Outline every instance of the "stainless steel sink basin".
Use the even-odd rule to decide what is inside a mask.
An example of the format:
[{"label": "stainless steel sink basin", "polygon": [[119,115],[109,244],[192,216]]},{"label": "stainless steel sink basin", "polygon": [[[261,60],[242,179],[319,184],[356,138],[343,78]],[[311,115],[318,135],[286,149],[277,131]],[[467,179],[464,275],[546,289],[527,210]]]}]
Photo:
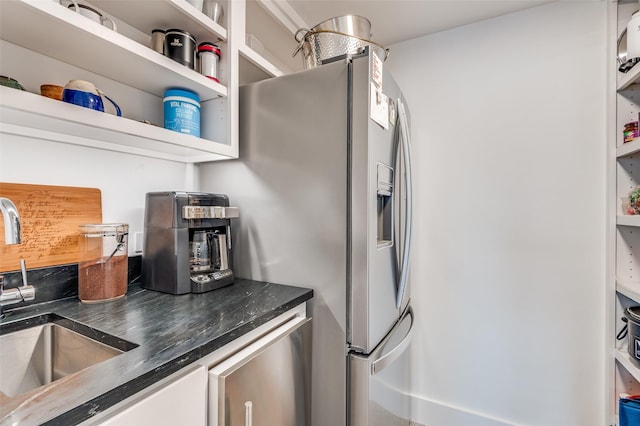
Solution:
[{"label": "stainless steel sink basin", "polygon": [[42,315],[42,316],[0,326],[0,392],[11,398],[49,384],[120,354],[137,346],[89,327],[53,314]]}]

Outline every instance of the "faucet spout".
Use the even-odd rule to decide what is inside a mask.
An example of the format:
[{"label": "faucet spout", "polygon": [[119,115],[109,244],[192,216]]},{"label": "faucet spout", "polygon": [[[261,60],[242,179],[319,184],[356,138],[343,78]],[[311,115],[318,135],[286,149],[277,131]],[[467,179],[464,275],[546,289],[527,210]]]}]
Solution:
[{"label": "faucet spout", "polygon": [[5,197],[0,197],[0,210],[2,213],[4,223],[5,235],[5,245],[21,244],[21,224],[19,215],[15,204],[9,199]]}]

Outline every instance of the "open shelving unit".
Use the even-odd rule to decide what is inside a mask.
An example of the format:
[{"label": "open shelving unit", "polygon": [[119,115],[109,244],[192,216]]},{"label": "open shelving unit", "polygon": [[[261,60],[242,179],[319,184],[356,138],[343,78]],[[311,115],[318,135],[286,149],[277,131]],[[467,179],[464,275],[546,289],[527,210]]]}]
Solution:
[{"label": "open shelving unit", "polygon": [[[164,92],[173,86],[196,92],[201,100],[201,138],[181,134],[126,117],[117,117],[42,97],[36,94],[0,87],[0,133],[17,135],[187,163],[196,163],[237,158],[239,153],[238,140],[239,112],[238,95],[241,73],[249,75],[243,82],[272,77],[293,71],[274,63],[246,43],[247,8],[245,0],[221,0],[226,13],[222,23],[216,23],[185,0],[156,0],[152,2],[121,0],[99,0],[79,1],[103,12],[120,23],[124,23],[130,31],[117,32],[88,19],[54,0],[0,0],[0,39],[8,42],[157,97],[157,113],[161,111]],[[193,34],[198,42],[207,41],[219,43],[223,51],[220,67],[220,84],[148,47],[151,29],[182,28]],[[295,13],[270,0],[259,0],[260,19],[268,18],[267,26],[279,28],[294,42],[292,28],[307,26]],[[260,72],[246,73],[241,68],[249,65]],[[269,48],[287,50],[292,46],[283,47],[276,43]]]},{"label": "open shelving unit", "polygon": [[609,17],[610,27],[614,30],[609,34],[610,58],[608,113],[609,129],[607,139],[608,165],[608,219],[609,226],[607,232],[607,339],[608,343],[607,356],[608,398],[607,402],[609,425],[618,425],[618,399],[621,394],[634,394],[640,392],[640,368],[627,352],[627,338],[618,341],[615,337],[624,325],[623,319],[625,309],[630,306],[640,305],[640,215],[629,215],[624,211],[623,200],[631,191],[640,186],[640,138],[624,144],[623,137],[624,124],[633,121],[638,121],[640,112],[640,66],[636,65],[626,73],[618,72],[617,51],[617,42],[634,12],[638,10],[638,1],[621,1],[609,3]]},{"label": "open shelving unit", "polygon": [[0,86],[0,116],[2,120],[0,132],[64,143],[104,149],[138,155],[175,161],[192,162],[214,161],[232,157],[234,152],[231,146],[175,132],[156,126],[58,101],[34,94]]},{"label": "open shelving unit", "polygon": [[[58,59],[64,62],[108,77],[114,80],[161,97],[168,86],[178,86],[197,92],[202,101],[227,96],[227,88],[127,37],[88,19],[52,1],[30,0],[1,1],[0,26],[2,39],[23,47]],[[46,32],[38,29],[47,28]]]}]

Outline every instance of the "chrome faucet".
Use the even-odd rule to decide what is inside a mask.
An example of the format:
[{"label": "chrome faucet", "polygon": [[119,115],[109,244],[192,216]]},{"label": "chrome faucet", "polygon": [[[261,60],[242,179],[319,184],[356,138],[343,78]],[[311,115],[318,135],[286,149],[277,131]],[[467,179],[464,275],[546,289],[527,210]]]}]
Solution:
[{"label": "chrome faucet", "polygon": [[5,197],[0,197],[0,210],[3,216],[5,233],[5,245],[21,244],[21,224],[19,215],[15,204],[9,199]]},{"label": "chrome faucet", "polygon": [[31,285],[27,285],[27,280],[26,265],[24,259],[20,259],[23,286],[9,289],[4,289],[4,277],[0,275],[0,318],[4,317],[3,316],[2,308],[7,305],[15,304],[17,303],[31,301],[35,299],[35,288]]},{"label": "chrome faucet", "polygon": [[[27,276],[25,259],[20,259],[23,286],[10,289],[4,289],[4,276],[0,275],[0,318],[4,317],[3,308],[6,305],[14,304],[22,302],[31,301],[35,299],[35,288],[27,283]],[[19,215],[15,204],[9,199],[5,197],[0,197],[0,208],[3,217],[5,232],[5,243],[8,245],[21,244],[21,224]]]}]

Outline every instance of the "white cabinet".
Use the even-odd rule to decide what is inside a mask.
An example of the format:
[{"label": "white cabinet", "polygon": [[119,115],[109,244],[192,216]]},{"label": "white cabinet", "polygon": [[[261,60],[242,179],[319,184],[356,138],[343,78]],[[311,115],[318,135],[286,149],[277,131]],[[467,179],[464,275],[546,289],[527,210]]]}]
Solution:
[{"label": "white cabinet", "polygon": [[607,150],[609,154],[608,163],[608,216],[607,245],[608,249],[607,274],[607,339],[611,346],[607,352],[608,398],[607,405],[610,424],[618,424],[617,411],[618,398],[620,394],[640,394],[640,368],[632,360],[627,351],[627,339],[617,340],[615,336],[625,326],[622,320],[626,307],[640,305],[640,215],[627,215],[623,205],[624,199],[631,191],[640,186],[640,138],[624,143],[623,130],[626,123],[638,121],[640,110],[640,65],[636,65],[627,73],[619,72],[616,57],[617,40],[624,30],[632,15],[638,8],[638,2],[614,2],[610,4],[609,17],[610,27],[616,30],[609,34],[610,57],[610,85],[615,88],[611,93],[608,103],[608,118],[609,126]]},{"label": "white cabinet", "polygon": [[96,425],[111,426],[154,425],[158,426],[171,425],[206,426],[206,407],[207,371],[203,366],[195,365],[186,368],[153,385],[101,414],[83,423],[84,426]]},{"label": "white cabinet", "polygon": [[[75,144],[189,163],[196,163],[238,157],[238,87],[241,82],[240,73],[249,66],[240,64],[241,53],[260,73],[248,71],[243,82],[264,78],[286,72],[247,45],[245,27],[247,8],[245,0],[224,0],[225,18],[220,26],[185,0],[92,0],[83,2],[100,9],[118,22],[118,33],[62,6],[57,0],[9,0],[0,2],[0,37],[3,41],[46,56],[79,69],[94,73],[120,85],[126,85],[138,91],[157,97],[151,116],[162,117],[162,98],[166,88],[177,87],[195,91],[201,99],[201,138],[185,135],[146,123],[123,108],[123,118],[44,98],[39,95],[0,87],[0,132],[58,142]],[[208,41],[219,43],[223,51],[219,84],[149,48],[151,29],[181,28],[194,34],[198,43]],[[284,52],[296,44],[290,29],[305,25],[295,14],[291,17],[281,10],[290,10],[271,2],[262,2],[276,12],[264,13],[257,19],[290,34],[290,45],[285,47],[280,43],[263,50]],[[39,77],[39,84],[49,83],[47,69],[32,70],[28,72]],[[11,69],[9,62],[20,61],[20,57],[4,57],[0,70]],[[20,81],[21,75],[9,75]],[[100,88],[109,94],[109,87]]]}]

